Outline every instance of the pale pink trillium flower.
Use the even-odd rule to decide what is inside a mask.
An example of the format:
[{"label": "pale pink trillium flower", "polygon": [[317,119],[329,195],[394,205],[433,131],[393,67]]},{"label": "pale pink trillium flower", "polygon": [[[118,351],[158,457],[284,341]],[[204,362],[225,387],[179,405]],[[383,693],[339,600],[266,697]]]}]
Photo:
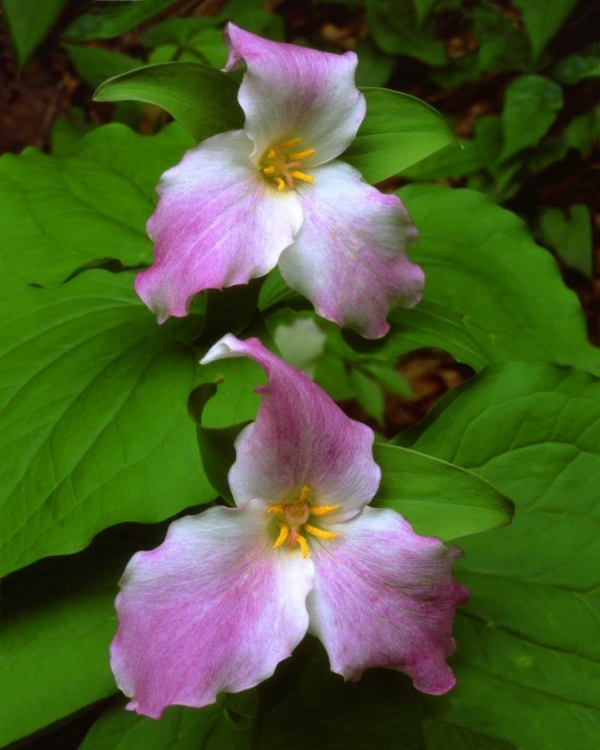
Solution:
[{"label": "pale pink trillium flower", "polygon": [[382,193],[365,182],[358,171],[338,158],[354,139],[366,112],[365,100],[353,81],[358,58],[352,51],[340,55],[264,40],[229,23],[224,31],[230,54],[225,70],[231,70],[245,61],[247,68],[237,97],[246,117],[244,129],[226,132],[208,138],[187,152],[180,163],[164,173],[157,188],[159,203],[146,228],[155,245],[154,264],[136,277],[136,291],[162,323],[168,316],[185,317],[193,295],[203,290],[248,283],[251,278],[264,276],[278,264],[286,284],[311,300],[317,313],[368,338],[379,338],[388,331],[387,314],[392,306],[412,307],[420,300],[424,282],[423,271],[407,257],[406,249],[418,234],[398,196]]},{"label": "pale pink trillium flower", "polygon": [[136,553],[126,568],[117,602],[119,629],[111,647],[111,663],[119,687],[131,700],[127,708],[157,719],[170,704],[201,707],[216,701],[217,693],[244,691],[269,677],[309,631],[323,641],[333,671],[356,681],[367,667],[386,667],[407,673],[420,691],[439,695],[452,688],[456,681],[445,660],[456,648],[450,630],[456,606],[466,600],[467,590],[451,578],[451,565],[460,552],[446,547],[437,539],[416,535],[407,521],[393,510],[367,507],[379,486],[381,472],[372,455],[373,433],[367,426],[349,419],[311,379],[265,349],[258,339],[242,341],[228,333],[201,360],[205,363],[228,357],[246,356],[258,362],[268,374],[269,384],[258,389],[263,399],[255,422],[243,429],[236,440],[236,459],[229,473],[229,483],[237,508],[213,507],[198,515],[181,518],[171,524],[165,542],[155,550]]}]

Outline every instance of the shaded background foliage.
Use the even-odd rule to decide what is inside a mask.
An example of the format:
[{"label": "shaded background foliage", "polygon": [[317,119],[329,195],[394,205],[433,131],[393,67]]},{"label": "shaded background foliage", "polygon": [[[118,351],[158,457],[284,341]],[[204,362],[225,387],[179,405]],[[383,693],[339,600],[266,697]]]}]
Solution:
[{"label": "shaded background foliage", "polygon": [[[404,747],[414,750],[592,749],[600,744],[598,613],[597,477],[600,463],[600,397],[598,352],[585,341],[580,311],[565,285],[578,292],[592,343],[600,344],[599,149],[600,5],[594,0],[352,0],[334,3],[311,0],[145,0],[135,3],[77,0],[3,0],[0,127],[0,195],[4,209],[1,289],[5,298],[0,341],[22,338],[19,355],[3,373],[3,477],[20,516],[3,549],[3,584],[0,721],[0,742],[23,748],[303,748]],[[454,521],[423,530],[451,539],[471,532],[459,500],[480,476],[516,502],[514,526],[460,539],[467,554],[457,573],[472,591],[472,602],[457,618],[459,688],[444,698],[418,696],[399,675],[375,671],[353,686],[328,675],[324,652],[309,638],[259,691],[226,698],[201,712],[171,707],[161,724],[124,712],[107,664],[106,647],[115,629],[112,602],[120,573],[133,551],[160,543],[168,516],[213,500],[224,479],[203,473],[185,403],[190,390],[224,373],[225,381],[196,417],[199,435],[253,418],[258,400],[250,390],[263,377],[251,363],[232,360],[204,373],[197,369],[198,342],[214,340],[228,329],[269,338],[280,324],[311,312],[272,275],[260,289],[261,320],[252,319],[258,285],[232,318],[222,319],[228,302],[207,295],[184,321],[171,321],[159,330],[131,291],[132,274],[151,259],[151,244],[143,232],[159,174],[194,142],[158,107],[134,102],[94,103],[92,92],[106,79],[146,64],[179,60],[221,67],[226,58],[220,29],[228,19],[272,39],[359,54],[358,85],[388,87],[420,97],[443,113],[464,148],[451,144],[382,183],[381,188],[400,191],[422,233],[413,255],[429,275],[425,299],[415,311],[392,313],[393,332],[382,342],[361,342],[321,322],[326,347],[315,363],[315,379],[351,413],[397,444],[472,471],[466,484],[444,493]],[[437,494],[451,475],[442,472],[432,485],[417,462],[408,466],[413,501]],[[402,507],[392,459],[378,500]],[[96,502],[103,512],[90,520],[79,516],[82,499]],[[23,279],[29,285],[16,311],[11,297]],[[52,446],[62,438],[70,448],[57,459]]]}]

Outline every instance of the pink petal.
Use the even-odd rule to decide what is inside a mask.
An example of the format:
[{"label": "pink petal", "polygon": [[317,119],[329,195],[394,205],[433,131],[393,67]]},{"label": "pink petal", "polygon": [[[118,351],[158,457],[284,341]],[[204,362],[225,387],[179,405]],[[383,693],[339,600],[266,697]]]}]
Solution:
[{"label": "pink petal", "polygon": [[332,670],[351,680],[358,680],[365,668],[386,667],[400,670],[411,676],[417,690],[435,695],[445,693],[455,685],[455,679],[444,659],[454,652],[455,644],[450,632],[456,607],[467,599],[467,590],[451,578],[452,562],[461,553],[456,549],[448,549],[437,539],[418,536],[401,516],[391,510],[366,508],[359,516],[344,524],[327,525],[327,530],[338,532],[338,538],[321,545],[312,545],[312,555],[315,565],[315,585],[308,599],[311,632],[319,637],[328,652]]},{"label": "pink petal", "polygon": [[270,676],[279,662],[289,656],[306,632],[308,623],[305,601],[312,584],[314,570],[311,560],[273,549],[267,526],[271,518],[264,503],[255,500],[241,509],[211,508],[200,515],[182,518],[171,525],[165,542],[155,550],[136,554],[129,563],[121,582],[122,590],[117,599],[119,629],[111,647],[111,663],[120,689],[132,699],[127,707],[151,718],[160,718],[164,708],[173,704],[198,707],[213,703],[220,691],[237,692],[250,688]]},{"label": "pink petal", "polygon": [[229,23],[224,32],[229,48],[229,57],[225,70],[231,70],[245,60],[248,67],[241,86],[238,98],[246,116],[245,132],[255,143],[254,157],[259,159],[270,145],[295,138],[302,138],[299,150],[316,149],[316,155],[305,162],[306,166],[311,167],[327,162],[342,153],[354,139],[359,126],[365,116],[366,106],[364,98],[355,86],[354,77],[357,64],[356,53],[349,52],[339,55],[266,40]]},{"label": "pink petal", "polygon": [[229,473],[229,485],[236,501],[240,506],[255,496],[276,503],[298,493],[305,484],[310,488],[309,502],[319,505],[340,505],[339,510],[327,517],[332,520],[342,520],[353,516],[375,495],[382,473],[372,457],[373,432],[367,426],[349,419],[334,403],[327,394],[306,376],[268,351],[258,339],[239,340],[229,333],[216,343],[203,359],[202,363],[233,356],[247,356],[256,361],[265,369],[269,378],[269,384],[256,390],[262,394],[262,403],[255,422],[240,433],[236,443],[237,458]]},{"label": "pink petal", "polygon": [[263,179],[250,159],[251,142],[242,131],[231,131],[209,138],[186,153],[178,165],[165,172],[157,189],[161,199],[147,226],[148,234],[155,242],[154,265],[136,277],[136,291],[162,323],[168,316],[182,317],[186,315],[191,297],[199,291],[247,283],[251,278],[264,275],[275,266],[282,250],[291,244],[302,222],[302,213],[294,191],[276,191]]},{"label": "pink petal", "polygon": [[281,255],[278,266],[288,285],[310,299],[319,314],[368,338],[380,338],[390,329],[386,319],[389,309],[398,305],[411,308],[420,301],[424,283],[424,275],[420,267],[409,260],[405,251],[409,244],[416,241],[417,232],[409,215],[397,196],[382,193],[363,181],[358,171],[343,162],[336,161],[311,172],[315,184],[298,186],[304,221],[294,244]]}]

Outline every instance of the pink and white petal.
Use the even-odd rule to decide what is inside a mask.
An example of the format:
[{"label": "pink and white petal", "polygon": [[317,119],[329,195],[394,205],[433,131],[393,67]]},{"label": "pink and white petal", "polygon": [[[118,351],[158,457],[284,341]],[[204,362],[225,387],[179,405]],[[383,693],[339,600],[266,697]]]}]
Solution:
[{"label": "pink and white petal", "polygon": [[281,254],[279,268],[288,285],[311,300],[317,313],[341,326],[351,328],[367,338],[380,338],[390,329],[385,317],[393,306],[412,307],[420,301],[424,284],[424,275],[420,267],[409,260],[406,251],[409,244],[415,242],[418,234],[407,211],[397,196],[382,193],[363,181],[358,170],[340,161],[336,161],[312,172],[314,184],[297,186],[304,218],[302,227],[294,244]]},{"label": "pink and white petal", "polygon": [[317,153],[304,161],[304,168],[310,168],[333,159],[344,151],[354,139],[366,112],[364,96],[358,91],[354,79],[358,56],[351,51],[340,55],[293,45],[269,41],[229,23],[225,29],[225,39],[229,47],[229,57],[225,70],[232,70],[245,60],[248,66],[237,97],[246,116],[245,131],[255,144],[253,157],[258,161],[268,147],[274,143],[296,138],[303,139],[297,150],[316,149]]},{"label": "pink and white petal", "polygon": [[242,131],[231,131],[211,137],[186,153],[179,164],[165,172],[157,188],[160,198],[156,209],[147,224],[147,231],[155,243],[154,265],[137,275],[135,284],[137,293],[162,323],[168,316],[185,317],[192,295],[208,288],[221,288],[248,282],[251,278],[264,275],[275,266],[283,249],[291,244],[302,223],[301,209],[294,191],[278,191],[262,179],[249,157],[253,145]]},{"label": "pink and white petal", "polygon": [[308,600],[310,619],[309,631],[319,637],[328,652],[332,670],[353,681],[359,679],[366,668],[385,667],[399,670],[409,675],[419,691],[436,695],[445,693],[455,685],[455,679],[445,660],[456,648],[450,631],[456,607],[468,598],[467,590],[451,578],[451,567],[460,550],[446,548],[438,539],[418,536],[403,518],[392,510],[365,508],[361,515],[344,524],[327,525],[327,530],[338,532],[338,538],[329,542],[312,541],[312,557],[315,563],[315,583]]},{"label": "pink and white petal", "polygon": [[305,484],[310,488],[309,502],[318,505],[340,505],[339,509],[328,518],[332,520],[342,520],[353,517],[374,495],[380,482],[381,472],[372,455],[373,433],[370,428],[347,417],[322,389],[307,376],[268,351],[258,339],[240,340],[228,333],[209,350],[202,363],[228,357],[246,356],[258,362],[265,370],[269,378],[268,386],[256,389],[262,396],[262,402],[255,422],[241,432],[236,441],[236,460],[229,473],[229,484],[236,503],[241,506],[254,497],[260,497],[275,503],[297,494]]},{"label": "pink and white petal", "polygon": [[119,628],[111,647],[111,663],[119,688],[132,699],[127,708],[157,719],[166,707],[172,705],[199,707],[215,702],[218,692],[238,692],[254,686],[271,675],[279,662],[289,656],[306,632],[309,621],[305,601],[313,582],[314,570],[312,562],[286,550],[274,550],[267,529],[267,505],[258,499],[240,509],[212,508],[197,516],[181,518],[171,525],[165,542],[154,551],[136,553],[126,569],[117,601]]}]

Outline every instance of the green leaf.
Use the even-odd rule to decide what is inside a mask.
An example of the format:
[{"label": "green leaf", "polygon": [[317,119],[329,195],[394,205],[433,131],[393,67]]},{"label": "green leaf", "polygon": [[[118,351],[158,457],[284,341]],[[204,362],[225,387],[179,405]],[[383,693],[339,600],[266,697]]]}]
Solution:
[{"label": "green leaf", "polygon": [[565,132],[566,138],[570,146],[576,148],[584,154],[589,154],[600,136],[600,104],[590,111],[576,118],[570,123]]},{"label": "green leaf", "polygon": [[540,228],[546,241],[557,253],[564,263],[591,278],[593,269],[593,250],[591,217],[586,205],[572,205],[566,213],[559,209],[545,209],[540,216]]},{"label": "green leaf", "polygon": [[342,158],[360,171],[368,182],[376,183],[401,171],[422,160],[457,140],[441,115],[427,104],[411,96],[385,89],[368,88],[363,90],[367,103],[367,114],[358,131],[357,136]]},{"label": "green leaf", "polygon": [[4,240],[0,253],[4,263],[22,284],[55,285],[61,283],[79,268],[100,259],[116,259],[127,266],[139,266],[151,262],[152,245],[145,232],[145,225],[156,203],[155,186],[162,172],[180,159],[184,150],[194,144],[178,126],[166,128],[154,138],[141,137],[122,125],[114,124],[96,129],[81,139],[70,156],[59,158],[48,156],[34,149],[26,149],[19,157],[8,153],[0,159],[0,200],[4,208],[0,215],[0,230]]},{"label": "green leaf", "polygon": [[373,504],[378,507],[392,508],[408,519],[417,533],[427,536],[435,536],[445,541],[507,525],[512,521],[512,503],[491,485],[473,474],[444,461],[438,461],[420,453],[377,442],[374,446],[374,458],[382,470],[382,480]]},{"label": "green leaf", "polygon": [[584,317],[577,298],[563,283],[557,264],[548,252],[535,244],[521,219],[510,212],[493,205],[481,194],[468,190],[450,190],[441,186],[411,185],[398,191],[420,231],[419,243],[410,250],[411,258],[423,267],[427,281],[423,301],[412,310],[394,310],[390,315],[393,330],[380,345],[382,356],[396,355],[422,347],[437,347],[448,351],[458,360],[479,369],[489,363],[516,359],[553,361],[574,365],[600,373],[600,351],[588,343]]},{"label": "green leaf", "polygon": [[481,43],[476,58],[475,71],[478,75],[470,77],[473,79],[488,71],[506,71],[510,70],[529,71],[533,69],[533,64],[531,46],[528,39],[520,29],[514,18],[509,17],[501,6],[489,0],[482,0],[473,8],[474,30],[475,38]]},{"label": "green leaf", "polygon": [[432,10],[439,1],[440,0],[413,0],[414,6],[416,11],[416,15],[417,25],[421,26],[430,14]]},{"label": "green leaf", "polygon": [[136,100],[162,107],[198,141],[224,131],[243,128],[244,116],[237,100],[238,83],[229,75],[213,68],[199,63],[181,62],[172,62],[143,67],[105,81],[96,91],[94,97],[95,101],[115,101]]},{"label": "green leaf", "polygon": [[1,0],[14,44],[16,48],[19,64],[22,68],[26,64],[34,50],[50,30],[62,12],[68,0],[21,0]]},{"label": "green leaf", "polygon": [[355,397],[358,403],[364,410],[366,414],[376,419],[379,424],[382,424],[384,420],[384,395],[382,389],[374,379],[357,367],[350,367],[348,374],[349,382],[354,391]]},{"label": "green leaf", "polygon": [[266,383],[266,375],[258,364],[245,358],[233,358],[226,360],[221,360],[201,367],[200,375],[205,381],[195,388],[190,395],[188,402],[188,411],[196,426],[196,434],[202,462],[207,478],[217,493],[226,500],[233,501],[228,482],[228,472],[236,457],[234,442],[242,428],[255,419],[261,400],[255,390],[256,386]]},{"label": "green leaf", "polygon": [[215,704],[198,709],[176,706],[169,707],[159,721],[147,718],[126,710],[121,701],[105,711],[92,727],[78,750],[138,750],[142,748],[146,750],[200,750],[251,750],[250,732],[235,730],[226,717],[225,709],[226,697],[221,694]]},{"label": "green leaf", "polygon": [[366,21],[375,41],[385,53],[392,55],[404,55],[415,58],[433,66],[442,66],[448,62],[443,43],[436,37],[435,26],[431,23],[423,23],[417,24],[417,18],[412,0],[366,0]]},{"label": "green leaf", "polygon": [[559,61],[556,65],[553,72],[555,78],[561,82],[567,84],[574,84],[582,80],[600,76],[600,47],[597,46],[589,51],[585,56],[581,55],[574,55]]},{"label": "green leaf", "polygon": [[161,11],[174,4],[177,0],[143,0],[143,2],[122,2],[118,1],[93,4],[89,12],[77,17],[66,30],[63,36],[68,41],[80,42],[98,39],[109,39],[117,37],[132,29]]},{"label": "green leaf", "polygon": [[117,584],[128,560],[140,547],[151,548],[160,544],[165,533],[165,527],[154,527],[142,534],[133,528],[122,528],[109,531],[97,538],[87,550],[74,557],[45,559],[4,579],[2,590],[2,626],[0,632],[0,679],[7,688],[0,692],[0,743],[3,747],[118,691],[109,666],[108,648],[117,628],[114,600],[118,589]]},{"label": "green leaf", "polygon": [[576,5],[577,0],[515,0],[515,5],[521,12],[524,24],[532,44],[534,57],[538,59],[548,43],[559,29],[563,22]]},{"label": "green leaf", "polygon": [[473,141],[463,141],[459,143],[455,142],[449,144],[421,161],[406,169],[402,170],[402,177],[415,181],[424,181],[438,179],[455,179],[476,172],[486,165]]},{"label": "green leaf", "polygon": [[394,58],[385,55],[368,39],[364,39],[359,41],[354,50],[358,57],[358,63],[355,80],[358,87],[383,87],[388,82],[396,62]]},{"label": "green leaf", "polygon": [[446,696],[427,702],[441,720],[514,743],[517,747],[532,750],[563,750],[568,747],[592,750],[600,745],[600,649],[598,637],[600,570],[599,504],[596,478],[600,475],[600,382],[586,372],[558,366],[533,363],[510,363],[491,367],[463,385],[448,392],[421,424],[399,436],[402,445],[452,462],[482,476],[515,501],[516,513],[512,526],[499,532],[486,533],[460,541],[466,556],[457,562],[457,578],[471,590],[471,600],[455,625],[458,648],[454,667],[459,684]]},{"label": "green leaf", "polygon": [[192,423],[186,411],[186,400],[196,378],[196,354],[176,338],[199,324],[196,318],[173,320],[158,328],[152,314],[141,304],[132,289],[133,275],[90,271],[57,289],[28,288],[2,305],[0,335],[0,411],[3,426],[0,449],[1,462],[0,531],[2,573],[17,569],[43,556],[70,553],[83,548],[97,532],[110,525],[130,520],[153,522],[169,517],[185,508],[211,500],[215,496],[201,470]]},{"label": "green leaf", "polygon": [[114,77],[128,72],[139,67],[140,60],[118,52],[98,47],[90,47],[72,44],[63,44],[64,48],[68,53],[79,75],[92,86],[97,87],[108,78]]},{"label": "green leaf", "polygon": [[62,158],[70,156],[74,153],[81,139],[94,128],[94,125],[86,120],[85,113],[79,107],[71,107],[56,118],[52,126],[51,143],[51,154],[55,157]]},{"label": "green leaf", "polygon": [[[506,97],[502,120],[504,135],[504,145],[501,156],[502,159],[507,159],[523,149],[536,145],[549,129],[556,117],[557,112],[563,105],[562,89],[559,85],[550,79],[539,75],[530,75],[516,78],[506,90]],[[525,121],[528,127],[522,126]]]}]

